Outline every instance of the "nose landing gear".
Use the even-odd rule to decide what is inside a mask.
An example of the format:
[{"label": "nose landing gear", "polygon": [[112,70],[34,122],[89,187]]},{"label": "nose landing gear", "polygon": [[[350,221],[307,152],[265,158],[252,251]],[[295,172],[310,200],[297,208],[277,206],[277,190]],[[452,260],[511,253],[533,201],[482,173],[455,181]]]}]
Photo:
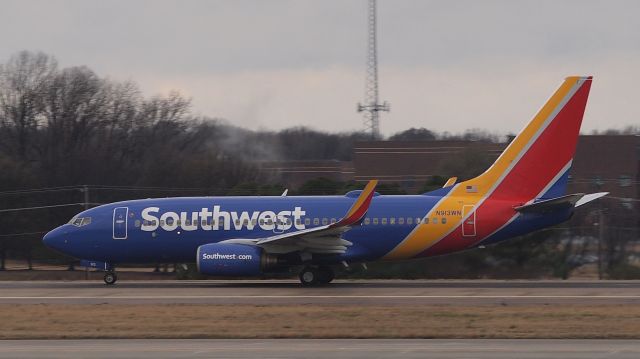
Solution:
[{"label": "nose landing gear", "polygon": [[117,280],[117,276],[115,272],[116,271],[107,271],[104,276],[103,281],[104,279],[105,284],[110,285],[111,285],[115,284]]}]

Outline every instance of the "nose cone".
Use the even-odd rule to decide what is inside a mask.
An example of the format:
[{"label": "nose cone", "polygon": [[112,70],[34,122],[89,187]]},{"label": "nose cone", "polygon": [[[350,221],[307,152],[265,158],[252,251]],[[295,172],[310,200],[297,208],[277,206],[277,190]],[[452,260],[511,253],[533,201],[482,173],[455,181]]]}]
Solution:
[{"label": "nose cone", "polygon": [[65,241],[65,234],[61,228],[61,226],[47,233],[43,238],[43,243],[48,247],[59,251],[63,251],[63,245]]}]

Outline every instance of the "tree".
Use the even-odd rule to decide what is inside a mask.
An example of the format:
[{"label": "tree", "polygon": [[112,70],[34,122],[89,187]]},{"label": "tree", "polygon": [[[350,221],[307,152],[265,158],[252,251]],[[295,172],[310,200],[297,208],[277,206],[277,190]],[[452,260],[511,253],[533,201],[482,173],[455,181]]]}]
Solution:
[{"label": "tree", "polygon": [[425,128],[410,128],[410,129],[397,133],[389,137],[389,141],[431,141],[437,139],[437,135],[433,132]]},{"label": "tree", "polygon": [[28,152],[35,133],[42,118],[44,107],[44,100],[47,89],[52,80],[57,69],[57,63],[54,58],[42,53],[34,53],[23,51],[14,56],[5,64],[0,67],[0,117],[0,128],[2,132],[0,144],[6,153],[16,156],[24,161],[29,161]]}]

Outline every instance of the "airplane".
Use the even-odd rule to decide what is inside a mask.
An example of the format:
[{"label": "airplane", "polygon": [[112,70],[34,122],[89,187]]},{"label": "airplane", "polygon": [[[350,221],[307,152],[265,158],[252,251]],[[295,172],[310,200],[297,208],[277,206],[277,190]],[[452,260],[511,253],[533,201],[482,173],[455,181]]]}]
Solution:
[{"label": "airplane", "polygon": [[459,183],[452,177],[442,188],[419,195],[381,195],[375,192],[376,180],[369,181],[363,189],[349,192],[342,196],[275,196],[227,197],[185,197],[131,200],[103,205],[83,211],[64,224],[46,234],[43,239],[46,246],[80,259],[83,265],[105,270],[104,283],[111,285],[118,281],[114,266],[129,263],[195,263],[200,273],[218,277],[258,277],[267,273],[299,269],[299,280],[303,286],[325,285],[333,280],[335,266],[380,261],[401,260],[446,254],[493,244],[564,222],[571,217],[575,209],[609,193],[566,194],[569,173],[592,81],[592,76],[573,76],[566,79],[543,107],[485,172],[474,178]]}]

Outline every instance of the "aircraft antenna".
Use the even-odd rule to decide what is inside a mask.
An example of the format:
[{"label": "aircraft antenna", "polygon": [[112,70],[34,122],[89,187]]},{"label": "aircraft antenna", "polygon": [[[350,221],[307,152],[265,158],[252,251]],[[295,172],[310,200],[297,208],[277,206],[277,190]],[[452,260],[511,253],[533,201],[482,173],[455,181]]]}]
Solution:
[{"label": "aircraft antenna", "polygon": [[366,79],[364,103],[358,103],[358,112],[364,112],[364,128],[365,132],[370,133],[372,139],[376,140],[381,138],[379,124],[379,112],[384,111],[389,113],[390,107],[386,101],[381,104],[379,100],[378,77],[377,40],[377,25],[376,0],[368,0],[368,40],[366,70]]}]

